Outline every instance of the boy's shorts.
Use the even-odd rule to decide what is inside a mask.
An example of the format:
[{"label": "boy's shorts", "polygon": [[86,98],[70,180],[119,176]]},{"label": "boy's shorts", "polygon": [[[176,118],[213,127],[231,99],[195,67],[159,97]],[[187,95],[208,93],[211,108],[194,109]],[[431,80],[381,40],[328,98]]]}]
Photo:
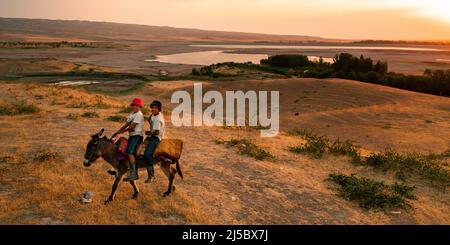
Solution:
[{"label": "boy's shorts", "polygon": [[129,137],[128,142],[127,150],[126,151],[128,155],[134,155],[138,147],[142,142],[143,141],[143,137],[139,135],[137,135]]}]

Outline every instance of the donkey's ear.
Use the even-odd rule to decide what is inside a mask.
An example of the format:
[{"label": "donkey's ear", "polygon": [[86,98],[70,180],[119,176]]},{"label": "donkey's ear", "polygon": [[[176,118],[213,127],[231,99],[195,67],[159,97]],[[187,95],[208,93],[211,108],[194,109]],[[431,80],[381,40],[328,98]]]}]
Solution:
[{"label": "donkey's ear", "polygon": [[104,128],[103,128],[97,133],[90,136],[94,139],[97,139],[103,134],[104,130]]}]

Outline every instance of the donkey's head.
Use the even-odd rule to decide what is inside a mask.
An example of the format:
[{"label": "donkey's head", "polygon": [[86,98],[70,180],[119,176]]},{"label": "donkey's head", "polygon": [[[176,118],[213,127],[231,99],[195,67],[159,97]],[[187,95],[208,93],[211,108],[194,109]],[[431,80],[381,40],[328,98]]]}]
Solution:
[{"label": "donkey's head", "polygon": [[104,131],[103,127],[99,132],[93,135],[91,135],[91,139],[88,143],[86,147],[86,150],[83,162],[84,167],[88,167],[99,158],[102,154],[98,146],[101,139],[100,137],[101,137]]}]

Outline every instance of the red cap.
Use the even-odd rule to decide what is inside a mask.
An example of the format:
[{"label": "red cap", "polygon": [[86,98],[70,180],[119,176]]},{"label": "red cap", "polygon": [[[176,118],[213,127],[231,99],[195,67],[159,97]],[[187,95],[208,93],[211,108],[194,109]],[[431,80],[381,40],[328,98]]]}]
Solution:
[{"label": "red cap", "polygon": [[142,107],[142,103],[143,104],[141,99],[137,98],[134,98],[131,104],[132,105],[139,105],[137,106]]}]

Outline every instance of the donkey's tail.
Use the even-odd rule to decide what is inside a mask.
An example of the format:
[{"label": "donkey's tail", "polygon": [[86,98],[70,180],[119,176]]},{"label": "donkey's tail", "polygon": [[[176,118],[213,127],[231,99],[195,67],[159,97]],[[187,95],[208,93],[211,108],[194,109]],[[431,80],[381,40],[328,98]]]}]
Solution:
[{"label": "donkey's tail", "polygon": [[176,169],[179,176],[183,179],[183,175],[180,167],[179,160],[176,160]]}]

